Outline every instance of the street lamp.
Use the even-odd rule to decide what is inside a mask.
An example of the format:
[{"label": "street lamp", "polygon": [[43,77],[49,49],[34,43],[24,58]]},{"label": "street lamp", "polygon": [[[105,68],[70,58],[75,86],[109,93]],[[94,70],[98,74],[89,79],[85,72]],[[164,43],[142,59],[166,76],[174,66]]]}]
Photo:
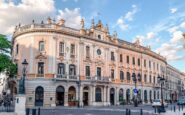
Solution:
[{"label": "street lamp", "polygon": [[166,80],[162,77],[158,76],[158,80],[161,84],[161,97],[162,103],[160,107],[160,112],[166,112],[165,109],[163,99],[163,92],[162,88],[163,84],[165,81]]},{"label": "street lamp", "polygon": [[[136,85],[137,81],[136,74],[134,72],[132,75],[133,80],[135,84],[134,95],[134,106],[137,107],[138,106],[137,95],[138,92],[136,88],[137,88]],[[139,77],[139,76],[138,75],[138,77]]]},{"label": "street lamp", "polygon": [[26,59],[24,59],[24,61],[22,63],[23,68],[22,72],[22,76],[20,80],[19,81],[19,94],[25,94],[25,81],[26,73],[26,69],[28,65],[28,63]]}]

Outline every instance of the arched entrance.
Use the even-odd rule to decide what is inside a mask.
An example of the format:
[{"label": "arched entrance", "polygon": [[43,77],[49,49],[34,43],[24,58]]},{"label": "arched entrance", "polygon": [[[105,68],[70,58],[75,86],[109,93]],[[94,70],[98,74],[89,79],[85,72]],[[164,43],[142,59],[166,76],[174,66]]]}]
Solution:
[{"label": "arched entrance", "polygon": [[123,103],[124,97],[123,89],[120,89],[119,92],[119,101],[120,105],[121,105],[125,104]]},{"label": "arched entrance", "polygon": [[35,106],[43,106],[44,94],[44,88],[40,86],[38,86],[35,91]]},{"label": "arched entrance", "polygon": [[147,90],[144,90],[144,101],[147,102]]},{"label": "arched entrance", "polygon": [[74,87],[72,86],[71,86],[68,91],[68,105],[71,106],[76,106],[76,91]]},{"label": "arched entrance", "polygon": [[114,99],[115,95],[115,91],[114,88],[111,88],[110,91],[110,104],[113,105],[115,104]]},{"label": "arched entrance", "polygon": [[87,86],[83,88],[83,102],[84,106],[88,106],[89,102],[89,88]]},{"label": "arched entrance", "polygon": [[154,99],[156,99],[156,91],[154,91]]},{"label": "arched entrance", "polygon": [[152,93],[151,89],[149,93],[150,101],[152,104]]},{"label": "arched entrance", "polygon": [[126,99],[127,103],[130,103],[130,89],[127,89],[126,92]]},{"label": "arched entrance", "polygon": [[63,86],[58,86],[56,89],[56,106],[64,106],[64,96],[65,90]]},{"label": "arched entrance", "polygon": [[137,97],[140,104],[142,100],[141,97],[141,89],[139,89],[138,92]]}]

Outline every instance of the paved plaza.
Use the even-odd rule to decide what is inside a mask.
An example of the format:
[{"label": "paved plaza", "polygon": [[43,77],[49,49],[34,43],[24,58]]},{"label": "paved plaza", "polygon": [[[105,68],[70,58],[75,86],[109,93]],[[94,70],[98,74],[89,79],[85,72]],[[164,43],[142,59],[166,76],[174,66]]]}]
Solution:
[{"label": "paved plaza", "polygon": [[[129,105],[125,106],[119,106],[101,107],[93,107],[77,108],[59,107],[58,107],[54,109],[49,108],[41,109],[41,115],[126,115],[126,109],[130,109],[131,111],[131,115],[140,115],[141,113],[141,108],[143,111],[143,115],[153,115],[155,112],[154,108],[151,107],[151,105],[141,105],[138,107],[133,107],[132,105]],[[161,115],[183,115],[184,112],[185,114],[185,109],[180,108],[180,112],[178,106],[176,106],[176,109],[174,113],[174,105],[169,105],[166,109],[167,112],[165,113],[161,113]],[[173,108],[172,110],[170,109]]]}]

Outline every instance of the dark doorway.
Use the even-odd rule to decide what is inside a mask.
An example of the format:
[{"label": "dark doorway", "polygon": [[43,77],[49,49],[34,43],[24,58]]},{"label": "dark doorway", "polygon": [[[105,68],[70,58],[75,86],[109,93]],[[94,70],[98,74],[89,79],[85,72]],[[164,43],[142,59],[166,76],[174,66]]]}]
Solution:
[{"label": "dark doorway", "polygon": [[110,93],[110,104],[113,105],[114,105],[114,97],[115,93],[114,88],[111,88]]},{"label": "dark doorway", "polygon": [[84,106],[88,106],[88,92],[83,92],[83,100]]},{"label": "dark doorway", "polygon": [[35,95],[35,106],[43,106],[44,92],[44,91],[43,87],[40,86],[36,88]]},{"label": "dark doorway", "polygon": [[58,86],[56,90],[56,106],[64,106],[64,94],[65,90],[64,89],[62,86]]}]

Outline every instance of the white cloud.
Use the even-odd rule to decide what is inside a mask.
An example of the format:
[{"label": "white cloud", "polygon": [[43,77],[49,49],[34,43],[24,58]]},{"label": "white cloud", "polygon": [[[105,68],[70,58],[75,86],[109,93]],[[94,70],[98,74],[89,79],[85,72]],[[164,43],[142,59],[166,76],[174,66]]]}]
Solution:
[{"label": "white cloud", "polygon": [[129,24],[126,23],[126,21],[133,21],[134,14],[135,15],[138,11],[138,9],[136,5],[132,5],[132,10],[127,12],[124,16],[122,16],[119,18],[118,19],[116,25],[118,25],[123,31],[128,29],[129,28]]},{"label": "white cloud", "polygon": [[0,33],[5,34],[12,34],[15,24],[16,26],[19,22],[22,23],[30,23],[32,20],[33,19],[39,20],[40,21],[47,18],[48,16],[53,14],[55,10],[54,3],[54,1],[52,0],[22,0],[19,4],[15,5],[12,1],[11,3],[6,3],[4,0],[0,5],[0,23],[1,27],[0,29]]},{"label": "white cloud", "polygon": [[[70,1],[68,0],[61,0],[64,2]],[[74,2],[78,2],[78,0],[73,0]]]},{"label": "white cloud", "polygon": [[[1,1],[0,8],[0,27],[1,25],[0,32],[2,34],[6,34],[4,35],[12,34],[16,25],[20,24],[18,23],[25,24],[30,24],[34,18],[36,24],[37,23],[41,23],[42,20],[46,21],[46,20],[49,16],[53,17],[56,16],[58,20],[59,19],[62,18],[66,19],[66,25],[69,26],[76,28],[79,28],[80,22],[80,21],[82,17],[80,13],[80,9],[78,8],[77,8],[70,10],[67,8],[66,8],[63,10],[58,10],[56,13],[56,10],[54,4],[54,0],[23,0],[17,4],[12,3],[14,2],[8,3],[4,1]],[[56,14],[57,13],[58,13],[58,15]]]},{"label": "white cloud", "polygon": [[146,35],[147,39],[151,39],[155,37],[155,36],[154,32],[151,32],[147,33],[147,37]]},{"label": "white cloud", "polygon": [[136,5],[132,5],[132,10],[126,13],[126,14],[124,18],[126,19],[124,20],[132,21],[133,20],[133,16],[134,16],[136,12],[137,14],[138,9]]},{"label": "white cloud", "polygon": [[127,30],[129,26],[130,25],[126,24],[122,18],[119,18],[117,21],[117,25],[119,25],[119,27],[123,30]]},{"label": "white cloud", "polygon": [[172,14],[177,12],[177,8],[171,8],[170,11]]},{"label": "white cloud", "polygon": [[170,42],[175,43],[182,41],[183,41],[183,32],[181,31],[175,31],[172,36],[172,40],[171,38]]},{"label": "white cloud", "polygon": [[177,55],[178,52],[183,50],[183,47],[182,46],[171,43],[163,43],[160,48],[156,49],[156,52],[161,54],[162,56],[166,57],[168,61],[181,60],[185,59],[184,58],[184,56],[182,55]]},{"label": "white cloud", "polygon": [[[141,44],[141,45],[145,44],[143,43],[149,40],[154,39],[156,35],[155,34],[154,32],[148,32],[145,36],[141,35],[136,35],[136,36],[133,40],[134,43],[136,40],[139,40]],[[158,39],[158,41],[159,41],[159,40]]]},{"label": "white cloud", "polygon": [[80,13],[80,8],[76,8],[72,10],[71,10],[67,8],[63,9],[65,10],[59,10],[59,15],[57,17],[58,20],[62,18],[66,20],[66,26],[71,26],[69,27],[78,28],[76,29],[80,28],[80,22],[82,18],[81,14]]}]

